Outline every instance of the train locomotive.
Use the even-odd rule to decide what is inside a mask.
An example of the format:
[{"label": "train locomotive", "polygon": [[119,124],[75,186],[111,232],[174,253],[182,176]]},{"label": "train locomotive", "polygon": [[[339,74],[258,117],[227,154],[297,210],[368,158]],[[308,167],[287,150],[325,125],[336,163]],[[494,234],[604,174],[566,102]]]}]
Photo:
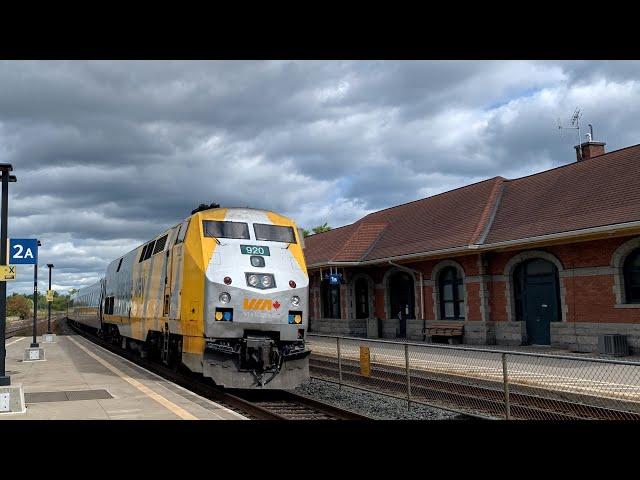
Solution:
[{"label": "train locomotive", "polygon": [[269,211],[244,208],[220,208],[215,205],[194,210],[185,220],[109,264],[105,276],[94,285],[81,289],[71,297],[68,319],[96,331],[102,337],[174,368],[181,366],[210,378],[218,385],[230,388],[293,389],[309,377],[309,349],[304,345],[308,322],[308,277],[303,251],[303,237],[291,219]]}]

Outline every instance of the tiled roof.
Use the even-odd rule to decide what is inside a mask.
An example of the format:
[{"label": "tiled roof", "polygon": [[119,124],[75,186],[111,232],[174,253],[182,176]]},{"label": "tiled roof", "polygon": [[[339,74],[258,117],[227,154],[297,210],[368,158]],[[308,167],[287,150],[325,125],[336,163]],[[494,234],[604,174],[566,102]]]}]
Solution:
[{"label": "tiled roof", "polygon": [[501,199],[500,204],[485,243],[491,243],[640,220],[640,144],[526,177],[509,181]]},{"label": "tiled roof", "polygon": [[518,239],[640,220],[640,144],[514,180],[497,177],[437,195],[370,214],[350,225],[307,237],[305,241],[305,257],[309,265],[337,262],[374,260],[410,254],[424,253],[474,244],[483,245]]}]

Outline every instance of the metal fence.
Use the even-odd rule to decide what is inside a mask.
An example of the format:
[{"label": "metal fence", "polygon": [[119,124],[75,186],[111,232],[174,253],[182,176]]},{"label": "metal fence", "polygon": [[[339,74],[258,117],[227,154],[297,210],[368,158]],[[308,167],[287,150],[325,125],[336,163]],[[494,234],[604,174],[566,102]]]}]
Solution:
[{"label": "metal fence", "polygon": [[458,346],[391,341],[315,334],[308,334],[308,342],[311,349],[310,370],[312,377],[395,397],[406,399],[408,408],[415,402],[468,414],[491,418],[550,420],[587,419],[640,420],[640,363],[625,361]]}]

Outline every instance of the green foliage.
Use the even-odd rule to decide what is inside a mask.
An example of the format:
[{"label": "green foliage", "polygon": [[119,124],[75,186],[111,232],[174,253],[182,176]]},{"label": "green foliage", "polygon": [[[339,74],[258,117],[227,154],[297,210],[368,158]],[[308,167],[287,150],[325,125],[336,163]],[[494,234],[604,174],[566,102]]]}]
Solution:
[{"label": "green foliage", "polygon": [[[61,295],[56,291],[54,289],[54,297],[51,303],[51,307],[52,311],[65,311],[67,308],[67,304],[69,300],[69,295]],[[46,291],[38,291],[38,310],[42,311],[46,311],[48,308],[46,298]],[[31,307],[33,304],[33,294],[25,295],[27,294],[14,294],[15,295],[22,296],[29,300]]]},{"label": "green foliage", "polygon": [[322,225],[320,225],[312,228],[312,231],[306,230],[308,229],[303,229],[303,237],[307,237],[313,234],[321,233],[326,232],[332,229],[333,228],[326,223],[328,222],[326,222]]},{"label": "green foliage", "polygon": [[7,298],[7,316],[17,316],[21,319],[26,318],[32,314],[33,301],[24,296],[15,293]]}]

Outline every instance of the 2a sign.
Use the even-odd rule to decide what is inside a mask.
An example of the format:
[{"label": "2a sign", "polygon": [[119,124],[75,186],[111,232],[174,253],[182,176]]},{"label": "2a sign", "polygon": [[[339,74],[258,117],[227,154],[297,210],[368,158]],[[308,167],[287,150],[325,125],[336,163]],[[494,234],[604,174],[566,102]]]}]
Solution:
[{"label": "2a sign", "polygon": [[38,256],[38,239],[10,239],[9,250],[9,264],[13,265],[18,264],[37,264]]}]

